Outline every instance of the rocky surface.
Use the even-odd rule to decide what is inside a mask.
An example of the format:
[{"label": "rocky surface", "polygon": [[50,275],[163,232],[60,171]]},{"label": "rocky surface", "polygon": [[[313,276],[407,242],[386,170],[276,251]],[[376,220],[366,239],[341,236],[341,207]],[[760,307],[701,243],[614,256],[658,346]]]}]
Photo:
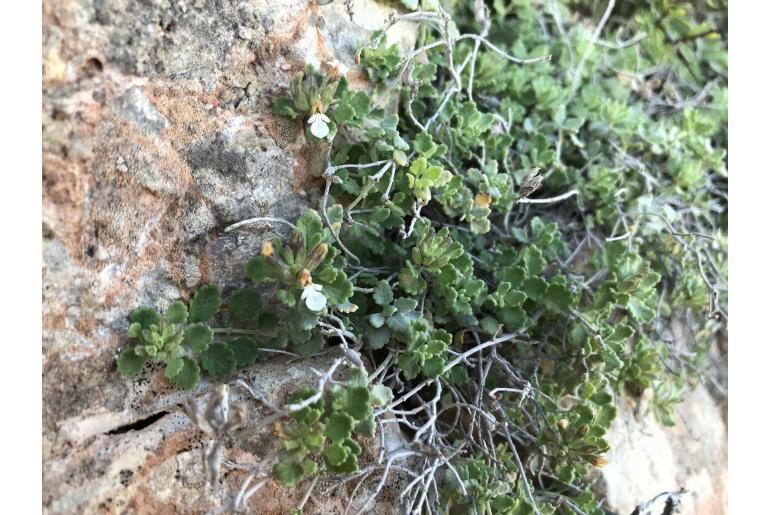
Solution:
[{"label": "rocky surface", "polygon": [[[115,357],[125,343],[126,313],[144,303],[162,309],[175,298],[185,298],[204,281],[229,289],[243,284],[242,264],[282,227],[263,225],[226,233],[222,230],[229,224],[258,215],[294,219],[317,194],[320,150],[307,143],[302,125],[272,115],[269,102],[307,62],[323,68],[335,59],[352,69],[357,45],[371,34],[364,27],[378,28],[391,10],[370,0],[355,1],[353,22],[341,1],[321,7],[303,0],[47,0],[43,6],[43,306],[43,510],[48,513],[202,513],[222,500],[205,489],[198,473],[201,439],[179,408],[181,398],[157,370],[149,370],[137,381],[124,381],[115,373]],[[287,377],[312,379],[305,363],[278,367],[263,364],[265,384]],[[287,493],[270,485],[262,513],[285,513],[293,505]],[[391,30],[390,39],[408,47],[413,44],[414,27],[402,23]],[[347,74],[354,87],[365,87],[365,78],[358,71]],[[239,482],[237,472],[222,479],[232,489]],[[279,387],[272,392],[278,402],[284,393]]]},{"label": "rocky surface", "polygon": [[[623,402],[618,416],[610,430],[607,439],[611,448],[607,455],[608,465],[601,470],[599,488],[606,496],[604,507],[610,514],[629,515],[637,507],[664,493],[684,491],[679,497],[681,515],[727,515],[727,428],[721,407],[702,385],[686,396],[684,402],[675,407],[674,427],[663,427],[652,414],[645,415],[644,403]],[[665,503],[656,502],[657,509],[646,512],[652,515],[664,515]]]}]

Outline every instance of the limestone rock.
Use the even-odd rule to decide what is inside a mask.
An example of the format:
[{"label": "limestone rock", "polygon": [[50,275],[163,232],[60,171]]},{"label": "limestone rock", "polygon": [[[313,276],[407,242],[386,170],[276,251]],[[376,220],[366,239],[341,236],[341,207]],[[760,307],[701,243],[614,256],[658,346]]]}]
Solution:
[{"label": "limestone rock", "polygon": [[[606,497],[604,506],[607,511],[619,515],[630,515],[638,505],[642,505],[664,493],[684,491],[679,497],[680,504],[678,513],[685,515],[722,515],[727,513],[727,442],[726,425],[721,408],[701,384],[675,408],[675,427],[664,427],[651,415],[636,415],[634,409],[628,405],[621,409],[607,436],[611,448],[606,457],[609,463],[601,471],[599,488]],[[655,511],[654,506],[664,507],[665,502],[650,503],[649,515],[662,515],[662,510]],[[664,495],[657,501],[665,501]]]}]

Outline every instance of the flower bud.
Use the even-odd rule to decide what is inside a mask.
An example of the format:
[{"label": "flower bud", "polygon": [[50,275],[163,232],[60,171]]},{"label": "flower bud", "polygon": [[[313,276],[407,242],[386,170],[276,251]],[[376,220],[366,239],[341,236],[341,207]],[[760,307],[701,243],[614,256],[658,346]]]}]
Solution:
[{"label": "flower bud", "polygon": [[294,230],[296,231],[292,231],[289,241],[289,246],[293,252],[295,256],[299,253],[299,251],[304,245],[304,237],[301,232]]},{"label": "flower bud", "polygon": [[304,288],[307,284],[312,282],[312,277],[310,271],[306,268],[305,267],[300,275],[299,281],[301,286]]},{"label": "flower bud", "polygon": [[328,252],[328,246],[324,243],[320,243],[322,244],[317,245],[306,259],[305,264],[306,269],[310,271],[314,270],[324,259]]},{"label": "flower bud", "polygon": [[597,467],[601,468],[607,465],[608,464],[608,460],[603,457],[599,456],[591,456],[590,460],[593,465]]}]

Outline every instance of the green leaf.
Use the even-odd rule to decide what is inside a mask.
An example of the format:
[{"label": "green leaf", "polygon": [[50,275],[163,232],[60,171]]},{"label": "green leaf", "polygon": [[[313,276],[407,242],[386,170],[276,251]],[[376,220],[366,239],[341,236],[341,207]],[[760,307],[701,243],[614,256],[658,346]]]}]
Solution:
[{"label": "green leaf", "polygon": [[372,409],[370,403],[370,395],[368,389],[364,387],[356,387],[347,389],[347,412],[357,420],[363,420],[371,414]]},{"label": "green leaf", "polygon": [[521,289],[528,297],[537,301],[541,301],[546,292],[548,284],[545,280],[539,277],[529,277],[522,282]]},{"label": "green leaf", "polygon": [[374,406],[383,406],[387,404],[392,398],[393,394],[392,390],[388,387],[381,384],[372,386],[370,393],[371,399],[371,404]]},{"label": "green leaf", "polygon": [[341,464],[335,465],[327,462],[327,466],[331,472],[339,474],[352,474],[358,470],[358,465],[357,456],[352,454],[348,454],[346,458]]},{"label": "green leaf", "polygon": [[210,345],[206,351],[202,352],[200,356],[202,366],[212,377],[221,378],[231,375],[235,371],[236,365],[236,360],[234,352],[224,343],[215,343]]},{"label": "green leaf", "polygon": [[183,366],[181,370],[171,378],[172,382],[178,387],[185,390],[190,390],[196,387],[200,380],[200,368],[194,360],[186,356],[181,358],[183,362]]},{"label": "green leaf", "polygon": [[348,457],[351,454],[349,449],[341,443],[336,443],[324,449],[323,453],[326,463],[334,466],[341,465]]},{"label": "green leaf", "polygon": [[231,319],[237,321],[255,320],[258,316],[261,305],[261,296],[258,290],[251,288],[244,288],[235,291],[228,299],[228,311]]},{"label": "green leaf", "polygon": [[355,109],[351,106],[345,103],[340,103],[335,109],[332,115],[335,121],[339,124],[344,124],[352,120],[356,117],[356,113]]},{"label": "green leaf", "polygon": [[302,465],[294,461],[287,462],[280,462],[273,466],[273,474],[277,480],[281,482],[286,487],[294,487],[304,476],[304,471]]},{"label": "green leaf", "polygon": [[526,300],[527,296],[524,292],[517,290],[511,290],[505,295],[504,300],[506,306],[511,307],[519,307]]},{"label": "green leaf", "polygon": [[386,327],[377,328],[371,327],[366,329],[366,337],[369,343],[369,347],[375,350],[383,347],[389,342],[390,338],[390,330]]},{"label": "green leaf", "polygon": [[540,249],[533,246],[528,246],[523,253],[523,260],[528,274],[532,276],[541,274],[546,266],[546,262]]},{"label": "green leaf", "polygon": [[347,413],[337,412],[329,416],[326,423],[325,435],[335,441],[340,441],[349,437],[356,421]]},{"label": "green leaf", "polygon": [[210,284],[200,287],[193,296],[190,302],[189,318],[191,322],[206,322],[212,320],[221,306],[222,302],[219,289],[215,286]]},{"label": "green leaf", "polygon": [[374,288],[373,299],[377,305],[384,306],[390,303],[393,299],[393,294],[392,290],[387,281],[381,279]]},{"label": "green leaf", "polygon": [[255,284],[257,284],[273,280],[275,273],[274,267],[268,262],[266,257],[260,255],[252,258],[245,264],[245,276]]},{"label": "green leaf", "polygon": [[326,297],[329,303],[335,305],[345,304],[353,294],[353,286],[352,282],[348,280],[346,274],[340,270],[337,274],[335,279],[332,283],[324,284],[322,292]]},{"label": "green leaf", "polygon": [[286,96],[278,96],[273,98],[272,105],[273,110],[279,114],[293,118],[295,118],[298,114],[294,107],[294,102],[290,97]]},{"label": "green leaf", "polygon": [[213,342],[214,334],[213,330],[205,323],[196,323],[188,326],[184,331],[184,337],[181,343],[189,347],[196,352],[204,352],[209,346]]},{"label": "green leaf", "polygon": [[238,367],[251,365],[255,363],[260,353],[256,343],[253,339],[243,336],[229,342],[228,341],[228,346],[233,353]]},{"label": "green leaf", "polygon": [[371,416],[364,420],[359,423],[356,427],[356,431],[363,436],[370,438],[374,436],[376,428],[376,423],[375,418],[372,414]]},{"label": "green leaf", "polygon": [[143,328],[141,323],[137,322],[132,322],[129,326],[127,331],[127,335],[132,338],[137,338],[141,337]]},{"label": "green leaf", "polygon": [[166,366],[164,374],[167,378],[171,379],[175,376],[181,372],[184,366],[184,362],[182,358],[172,358],[166,361]]},{"label": "green leaf", "polygon": [[431,135],[426,132],[421,132],[416,136],[414,144],[414,149],[422,156],[426,158],[430,158],[436,151],[438,147],[433,141]]},{"label": "green leaf", "polygon": [[549,284],[545,295],[545,299],[548,305],[559,311],[567,312],[572,305],[573,301],[573,297],[568,287],[564,285],[556,283]]},{"label": "green leaf", "polygon": [[306,243],[309,248],[314,248],[316,244],[321,242],[313,243],[313,235],[323,234],[323,223],[318,213],[315,210],[309,209],[304,211],[296,223],[297,229],[302,235]]},{"label": "green leaf", "polygon": [[368,317],[368,321],[373,328],[381,328],[385,323],[385,317],[380,313],[374,313]]},{"label": "green leaf", "polygon": [[421,276],[418,269],[409,261],[407,261],[404,268],[402,268],[398,276],[399,282],[399,287],[405,292],[412,295],[418,295],[425,291],[427,285],[425,281]]},{"label": "green leaf", "polygon": [[142,307],[132,311],[130,318],[130,322],[135,323],[139,323],[144,329],[149,329],[151,325],[159,325],[161,318],[159,314],[154,309],[146,307]]},{"label": "green leaf", "polygon": [[459,366],[455,366],[446,373],[446,377],[449,382],[450,383],[457,386],[467,383],[469,379],[468,370],[467,368]]},{"label": "green leaf", "polygon": [[422,371],[425,376],[429,378],[433,378],[437,377],[442,374],[444,368],[446,364],[445,359],[440,356],[435,356],[425,360]]},{"label": "green leaf", "polygon": [[117,361],[117,366],[120,373],[125,376],[134,376],[139,374],[143,369],[147,358],[137,355],[134,348],[124,349]]},{"label": "green leaf", "polygon": [[651,322],[655,317],[655,311],[649,307],[640,299],[635,296],[631,296],[627,303],[627,307],[634,318],[638,321],[644,323]]},{"label": "green leaf", "polygon": [[178,324],[186,322],[188,317],[188,313],[187,306],[181,301],[176,301],[169,305],[166,313],[166,317],[169,323],[174,324]]}]

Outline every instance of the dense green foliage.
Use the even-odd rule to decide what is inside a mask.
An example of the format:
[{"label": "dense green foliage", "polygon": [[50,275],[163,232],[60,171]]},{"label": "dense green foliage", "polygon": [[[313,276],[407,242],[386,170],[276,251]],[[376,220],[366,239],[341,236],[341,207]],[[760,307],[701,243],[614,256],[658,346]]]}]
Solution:
[{"label": "dense green foliage", "polygon": [[[259,289],[237,290],[223,302],[216,287],[203,286],[188,304],[172,303],[164,318],[150,308],[133,312],[128,334],[141,342],[121,355],[118,368],[127,375],[138,373],[149,358],[166,362],[166,375],[183,389],[197,385],[200,365],[211,377],[224,378],[279,348],[307,356],[339,342],[354,357],[361,353],[380,371],[369,380],[360,369],[344,386],[296,392],[289,404],[320,394],[313,404],[293,413],[284,444],[287,455],[273,473],[288,486],[316,473],[318,455],[330,473],[355,473],[360,449],[351,434],[374,435],[376,407],[388,402],[393,388],[401,426],[445,461],[423,452],[417,474],[432,473],[424,494],[404,498],[414,510],[429,502],[440,513],[603,513],[585,482],[593,466],[602,466],[618,393],[638,397],[647,389],[654,393],[651,406],[664,423],[672,424],[672,409],[688,385],[703,378],[713,337],[726,320],[726,7],[714,2],[622,2],[608,18],[589,1],[494,0],[488,10],[482,2],[442,2],[444,9],[410,15],[421,22],[417,45],[425,50],[406,56],[380,32],[359,51],[360,64],[375,85],[372,94],[350,90],[346,79],[308,68],[273,105],[278,113],[308,121],[308,137],[332,141],[325,194],[317,210],[306,211],[285,241],[277,238],[246,264],[245,274],[256,285],[267,284],[285,310],[262,312]],[[671,318],[681,318],[693,334],[684,344],[670,329]],[[401,99],[397,116],[382,106],[395,94]],[[209,327],[222,306],[226,328]]]}]

